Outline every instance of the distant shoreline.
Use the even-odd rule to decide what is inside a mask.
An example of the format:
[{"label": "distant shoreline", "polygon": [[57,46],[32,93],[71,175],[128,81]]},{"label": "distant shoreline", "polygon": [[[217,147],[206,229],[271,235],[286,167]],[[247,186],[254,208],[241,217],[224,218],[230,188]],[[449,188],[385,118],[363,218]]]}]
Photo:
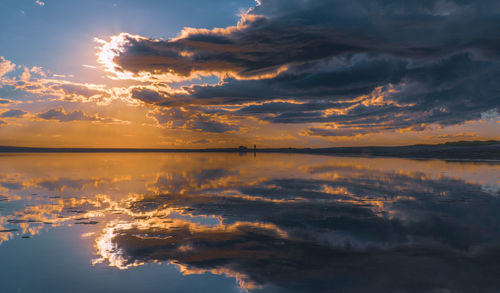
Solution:
[{"label": "distant shoreline", "polygon": [[[255,153],[288,153],[311,154],[353,156],[380,157],[392,157],[426,159],[477,160],[500,160],[500,141],[477,141],[473,142],[461,141],[463,142],[448,143],[436,145],[385,146],[349,147],[309,148],[256,148]],[[30,147],[0,146],[0,153],[253,153],[254,149],[244,147],[234,148],[181,149],[134,148],[48,148]]]}]

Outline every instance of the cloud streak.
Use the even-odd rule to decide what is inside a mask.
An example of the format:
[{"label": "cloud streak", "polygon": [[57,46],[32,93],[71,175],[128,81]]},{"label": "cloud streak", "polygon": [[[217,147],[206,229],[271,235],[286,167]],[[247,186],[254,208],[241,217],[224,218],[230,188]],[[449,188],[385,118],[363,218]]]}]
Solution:
[{"label": "cloud streak", "polygon": [[18,118],[22,117],[27,114],[27,112],[23,110],[15,109],[10,109],[12,110],[8,110],[0,114],[0,118]]},{"label": "cloud streak", "polygon": [[58,107],[56,108],[47,110],[46,112],[37,113],[36,117],[42,120],[48,120],[61,122],[84,121],[88,121],[104,123],[126,123],[128,122],[110,118],[104,118],[97,115],[91,115],[87,114],[82,111],[78,110],[70,112],[66,112],[63,107]]}]

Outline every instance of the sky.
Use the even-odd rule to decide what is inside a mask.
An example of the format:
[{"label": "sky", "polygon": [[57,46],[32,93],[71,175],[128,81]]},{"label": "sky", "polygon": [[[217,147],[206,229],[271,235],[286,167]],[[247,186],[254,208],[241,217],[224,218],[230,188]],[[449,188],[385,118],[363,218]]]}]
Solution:
[{"label": "sky", "polygon": [[0,145],[55,147],[145,147],[176,148],[231,147],[256,144],[260,147],[310,147],[362,145],[400,145],[465,140],[500,139],[500,18],[500,2],[492,0],[477,1],[467,0],[301,0],[135,1],[3,0],[0,5]]}]

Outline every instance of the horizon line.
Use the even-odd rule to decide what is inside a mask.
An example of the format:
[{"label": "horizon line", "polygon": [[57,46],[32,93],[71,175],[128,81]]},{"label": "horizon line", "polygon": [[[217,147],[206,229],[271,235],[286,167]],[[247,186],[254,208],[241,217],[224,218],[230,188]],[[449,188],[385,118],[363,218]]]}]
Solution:
[{"label": "horizon line", "polygon": [[28,146],[0,145],[0,150],[13,150],[17,149],[38,150],[106,150],[111,151],[113,150],[120,151],[198,151],[223,150],[230,151],[278,150],[312,150],[352,148],[395,148],[419,146],[464,146],[500,144],[500,140],[492,140],[470,140],[450,141],[442,143],[432,144],[421,143],[406,145],[377,145],[355,146],[338,146],[316,147],[306,147],[308,146],[300,147],[265,147],[259,148],[254,145],[254,147],[249,147],[242,145],[235,147],[218,147],[196,148],[188,148],[184,147],[178,148],[164,148],[146,147],[142,148],[130,147],[50,147]]}]

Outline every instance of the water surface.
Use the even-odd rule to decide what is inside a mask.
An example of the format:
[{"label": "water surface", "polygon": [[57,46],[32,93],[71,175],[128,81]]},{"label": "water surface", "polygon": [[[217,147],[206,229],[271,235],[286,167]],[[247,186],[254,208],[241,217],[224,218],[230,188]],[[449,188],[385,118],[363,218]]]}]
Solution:
[{"label": "water surface", "polygon": [[0,156],[0,292],[351,292],[500,292],[500,164],[494,163],[450,162],[435,160],[424,161],[384,158],[358,158],[289,154],[202,154],[12,154]]}]

